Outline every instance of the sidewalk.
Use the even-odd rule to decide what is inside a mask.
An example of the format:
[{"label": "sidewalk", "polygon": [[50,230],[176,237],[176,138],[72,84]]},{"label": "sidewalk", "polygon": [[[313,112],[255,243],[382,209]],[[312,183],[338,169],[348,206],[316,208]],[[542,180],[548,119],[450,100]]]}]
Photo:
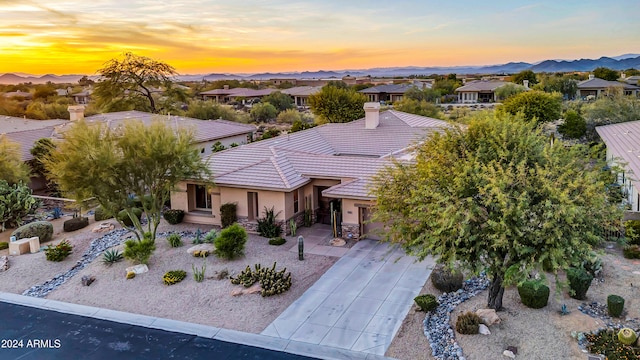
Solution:
[{"label": "sidewalk", "polygon": [[261,334],[274,337],[380,355],[385,353],[413,303],[413,298],[419,294],[435,263],[431,256],[420,263],[414,263],[414,257],[404,256],[404,251],[384,243],[368,240],[362,240],[344,254],[321,278],[264,330]]}]

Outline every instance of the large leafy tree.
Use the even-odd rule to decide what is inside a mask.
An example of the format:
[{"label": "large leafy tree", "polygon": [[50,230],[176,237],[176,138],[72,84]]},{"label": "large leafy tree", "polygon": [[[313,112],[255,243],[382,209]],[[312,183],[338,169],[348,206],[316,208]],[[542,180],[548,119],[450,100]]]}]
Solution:
[{"label": "large leafy tree", "polygon": [[128,52],[123,54],[123,59],[110,59],[98,72],[102,78],[95,86],[93,94],[97,99],[99,105],[107,111],[133,109],[145,111],[159,112],[154,95],[160,88],[171,88],[172,77],[177,74],[175,69],[166,63]]},{"label": "large leafy tree", "polygon": [[588,148],[577,145],[569,148],[557,140],[553,145],[534,123],[508,114],[481,114],[470,122],[466,129],[455,127],[434,135],[417,147],[415,161],[409,163],[399,162],[379,173],[374,180],[373,194],[377,196],[375,220],[387,224],[387,240],[401,243],[407,252],[422,259],[431,254],[439,256],[439,261],[452,265],[456,264],[476,273],[486,271],[491,280],[488,299],[488,307],[501,310],[504,287],[519,282],[543,265],[555,272],[580,263],[593,246],[600,241],[603,227],[621,216],[619,208],[607,200],[600,162],[590,157]]},{"label": "large leafy tree", "polygon": [[533,90],[517,94],[507,98],[499,109],[502,111],[515,115],[521,111],[527,121],[536,119],[538,123],[542,123],[554,121],[561,117],[562,101],[562,96],[558,93],[551,94],[540,91]]},{"label": "large leafy tree", "polygon": [[550,93],[554,92],[558,92],[562,94],[564,99],[570,100],[575,98],[577,91],[577,87],[578,81],[570,76],[566,75],[558,74],[551,75],[545,75],[541,76],[541,81],[533,89],[544,91]]},{"label": "large leafy tree", "polygon": [[640,119],[640,100],[631,96],[625,96],[620,88],[610,88],[608,96],[602,96],[590,103],[586,104],[582,104],[582,113],[585,119],[587,126],[587,139],[592,140],[598,140],[599,138],[594,127],[605,125],[631,121],[635,121]]},{"label": "large leafy tree", "polygon": [[532,86],[538,83],[538,80],[536,74],[531,70],[524,70],[516,74],[511,77],[511,81],[514,83],[522,85],[524,80],[528,80],[529,81],[529,85]]},{"label": "large leafy tree", "polygon": [[279,91],[276,91],[262,98],[261,103],[269,103],[275,107],[279,113],[288,109],[294,108],[294,102],[291,96],[283,93]]},{"label": "large leafy tree", "polygon": [[16,184],[21,182],[26,183],[29,181],[30,171],[28,166],[24,162],[21,157],[21,150],[19,144],[8,139],[6,135],[0,134],[0,180],[5,180],[10,185]]},{"label": "large leafy tree", "polygon": [[593,72],[594,76],[598,78],[610,81],[616,81],[618,78],[620,74],[618,71],[609,68],[603,67],[599,67],[593,70]]},{"label": "large leafy tree", "polygon": [[367,101],[366,96],[351,89],[339,87],[329,83],[318,92],[309,96],[309,103],[312,113],[317,116],[318,123],[342,123],[349,122],[364,117],[364,112],[363,105]]},{"label": "large leafy tree", "polygon": [[[77,122],[64,134],[64,138],[45,160],[46,169],[65,195],[80,201],[93,197],[109,213],[113,215],[124,208],[134,225],[135,231],[139,238],[143,238],[145,232],[151,233],[154,240],[160,220],[162,208],[169,198],[171,191],[179,181],[187,179],[196,179],[207,175],[206,165],[202,162],[197,149],[192,146],[193,137],[186,129],[174,129],[168,124],[160,120],[145,126],[142,122],[131,120],[118,129],[112,129],[101,123]],[[144,227],[134,213],[131,196],[136,196],[142,199],[142,209],[148,221]]]}]

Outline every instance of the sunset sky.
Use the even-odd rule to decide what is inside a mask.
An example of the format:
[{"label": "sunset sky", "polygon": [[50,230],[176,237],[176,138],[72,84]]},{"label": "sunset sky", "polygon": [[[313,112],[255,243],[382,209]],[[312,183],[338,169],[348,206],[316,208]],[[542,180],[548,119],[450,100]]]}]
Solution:
[{"label": "sunset sky", "polygon": [[272,71],[334,70],[402,66],[441,66],[498,64],[513,61],[535,62],[547,59],[594,58],[640,52],[640,0],[526,1],[507,0],[503,1],[361,0],[286,1],[276,0],[192,0],[0,0],[0,73],[19,72],[38,74],[93,74],[108,60],[128,51],[169,63],[181,74],[223,72],[250,73]]}]

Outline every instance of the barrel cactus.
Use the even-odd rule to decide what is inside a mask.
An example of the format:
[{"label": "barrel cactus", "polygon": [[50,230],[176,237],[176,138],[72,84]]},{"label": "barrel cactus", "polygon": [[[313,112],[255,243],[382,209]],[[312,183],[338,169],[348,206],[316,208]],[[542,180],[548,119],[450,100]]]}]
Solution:
[{"label": "barrel cactus", "polygon": [[570,296],[575,299],[582,300],[586,299],[586,294],[590,286],[593,279],[593,276],[586,271],[585,269],[581,268],[569,268],[567,271],[567,277],[571,291]]},{"label": "barrel cactus", "polygon": [[637,339],[637,335],[635,331],[633,329],[627,328],[622,328],[618,333],[618,339],[622,344],[627,345],[631,345],[635,343]]},{"label": "barrel cactus", "polygon": [[418,295],[418,296],[414,298],[415,303],[417,304],[421,311],[425,311],[428,312],[433,310],[438,307],[439,304],[435,296],[431,294],[425,294],[421,295]]},{"label": "barrel cactus", "polygon": [[624,306],[625,300],[621,296],[615,295],[609,295],[607,298],[607,302],[608,312],[610,316],[615,317],[619,317],[622,313]]},{"label": "barrel cactus", "polygon": [[517,287],[518,292],[520,296],[522,304],[530,308],[537,309],[545,307],[547,305],[550,292],[549,287],[534,280],[535,281],[526,281],[521,284]]}]

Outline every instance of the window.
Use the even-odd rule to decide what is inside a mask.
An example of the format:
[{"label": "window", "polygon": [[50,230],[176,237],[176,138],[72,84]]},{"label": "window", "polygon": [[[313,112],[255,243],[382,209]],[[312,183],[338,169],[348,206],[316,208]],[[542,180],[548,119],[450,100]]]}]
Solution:
[{"label": "window", "polygon": [[204,185],[195,185],[195,204],[197,209],[212,209],[211,198],[208,192],[208,188]]},{"label": "window", "polygon": [[294,210],[294,214],[299,212],[299,190],[295,190],[293,193],[293,200]]},{"label": "window", "polygon": [[247,192],[248,215],[248,220],[252,221],[255,220],[259,218],[258,209],[258,193],[256,192]]}]

